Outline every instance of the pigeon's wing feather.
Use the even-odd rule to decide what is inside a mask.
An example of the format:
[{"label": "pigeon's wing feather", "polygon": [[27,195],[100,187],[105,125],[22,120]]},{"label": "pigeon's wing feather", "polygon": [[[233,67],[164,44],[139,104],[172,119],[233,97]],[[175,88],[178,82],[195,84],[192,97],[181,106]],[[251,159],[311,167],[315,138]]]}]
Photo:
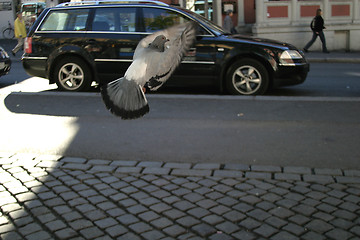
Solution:
[{"label": "pigeon's wing feather", "polygon": [[[144,81],[148,83],[148,87],[152,90],[157,90],[171,75],[176,68],[180,63],[183,55],[188,51],[192,44],[195,38],[195,27],[193,23],[189,22],[190,23],[175,26],[156,34],[149,36],[142,40],[143,42],[138,44],[143,44],[135,52],[134,56],[134,60],[139,56],[135,53],[140,53],[142,57],[145,57],[147,65],[146,72],[144,76]],[[162,34],[170,40],[166,43],[166,47],[164,52],[158,52],[142,50],[142,46],[148,45],[155,37]]]}]

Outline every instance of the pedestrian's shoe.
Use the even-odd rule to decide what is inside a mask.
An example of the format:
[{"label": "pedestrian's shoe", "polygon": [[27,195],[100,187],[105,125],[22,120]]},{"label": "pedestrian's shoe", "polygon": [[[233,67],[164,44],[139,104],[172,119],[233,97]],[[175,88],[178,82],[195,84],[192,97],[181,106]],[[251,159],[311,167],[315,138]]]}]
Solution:
[{"label": "pedestrian's shoe", "polygon": [[330,53],[327,49],[326,51],[323,51],[323,53],[328,53],[326,54]]},{"label": "pedestrian's shoe", "polygon": [[308,52],[308,49],[304,48],[304,50],[303,48],[304,52]]},{"label": "pedestrian's shoe", "polygon": [[13,56],[16,56],[16,53],[13,51],[11,51]]}]

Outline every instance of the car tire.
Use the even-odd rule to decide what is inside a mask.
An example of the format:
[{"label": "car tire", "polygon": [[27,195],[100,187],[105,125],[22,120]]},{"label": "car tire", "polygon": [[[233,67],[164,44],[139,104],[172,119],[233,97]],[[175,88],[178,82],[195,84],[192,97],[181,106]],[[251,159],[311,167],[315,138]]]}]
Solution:
[{"label": "car tire", "polygon": [[226,87],[229,93],[236,95],[260,95],[264,94],[267,90],[269,86],[269,75],[264,65],[257,61],[249,58],[247,58],[238,61],[231,65],[227,73],[226,78]]},{"label": "car tire", "polygon": [[67,57],[69,58],[64,58],[60,60],[57,64],[54,71],[54,77],[55,82],[60,90],[65,91],[72,91],[76,92],[81,91],[86,91],[90,89],[92,82],[92,74],[90,69],[86,63],[82,60],[76,57]]}]

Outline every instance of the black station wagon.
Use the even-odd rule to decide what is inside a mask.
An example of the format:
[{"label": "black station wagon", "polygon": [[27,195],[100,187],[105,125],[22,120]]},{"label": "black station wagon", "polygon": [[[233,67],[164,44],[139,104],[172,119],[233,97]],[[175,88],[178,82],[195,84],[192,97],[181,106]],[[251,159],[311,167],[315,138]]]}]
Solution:
[{"label": "black station wagon", "polygon": [[222,91],[226,90],[229,94],[255,95],[264,94],[270,87],[299,84],[305,81],[309,70],[309,66],[302,52],[292,45],[271,40],[235,35],[226,32],[220,27],[199,15],[185,9],[171,6],[155,1],[115,1],[106,1],[65,3],[52,8],[45,9],[34,24],[28,34],[25,44],[25,52],[22,58],[24,68],[29,75],[41,77],[49,79],[50,83],[56,83],[61,90],[74,91],[87,91],[94,81],[101,85],[122,76],[132,61],[133,54],[139,41],[147,35],[170,26],[194,20],[198,25],[197,39],[193,46],[183,59],[180,65],[166,85],[196,86],[216,86]]}]

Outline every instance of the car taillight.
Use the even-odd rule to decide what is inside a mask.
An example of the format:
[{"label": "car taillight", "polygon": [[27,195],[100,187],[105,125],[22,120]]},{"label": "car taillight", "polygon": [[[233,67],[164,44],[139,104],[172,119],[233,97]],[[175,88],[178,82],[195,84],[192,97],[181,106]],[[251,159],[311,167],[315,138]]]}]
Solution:
[{"label": "car taillight", "polygon": [[24,44],[25,53],[29,53],[28,54],[32,53],[32,38],[30,37],[26,37]]}]

